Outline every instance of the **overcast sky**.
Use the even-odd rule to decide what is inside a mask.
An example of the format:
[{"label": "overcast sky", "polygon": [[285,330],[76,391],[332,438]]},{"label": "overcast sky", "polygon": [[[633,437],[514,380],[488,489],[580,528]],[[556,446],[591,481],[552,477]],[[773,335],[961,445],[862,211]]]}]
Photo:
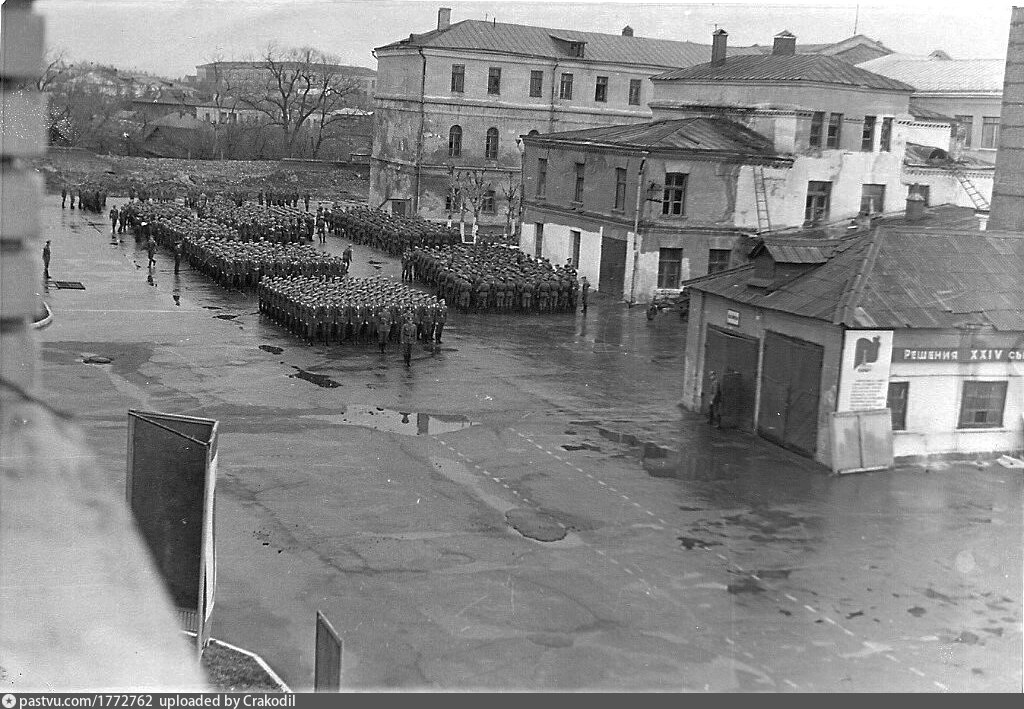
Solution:
[{"label": "overcast sky", "polygon": [[763,0],[758,3],[727,1],[708,4],[622,0],[600,3],[543,3],[514,0],[495,2],[466,2],[438,0],[54,0],[37,0],[35,7],[46,17],[48,46],[65,50],[69,58],[152,72],[173,78],[195,73],[195,66],[215,59],[250,59],[272,40],[283,46],[313,46],[339,57],[342,63],[377,68],[371,49],[436,27],[438,7],[452,7],[452,23],[466,19],[486,19],[547,27],[618,33],[628,23],[639,36],[709,43],[716,24],[728,31],[730,45],[771,44],[773,35],[787,28],[805,43],[833,42],[860,33],[878,40],[895,51],[924,54],[941,47],[955,58],[1005,58],[1011,3],[997,0],[897,0],[884,4],[806,0]]}]

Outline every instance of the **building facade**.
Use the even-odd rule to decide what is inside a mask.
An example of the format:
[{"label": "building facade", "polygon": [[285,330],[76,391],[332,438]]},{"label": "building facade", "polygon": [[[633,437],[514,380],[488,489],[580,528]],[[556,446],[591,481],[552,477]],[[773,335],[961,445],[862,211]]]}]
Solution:
[{"label": "building facade", "polygon": [[[714,34],[710,62],[652,77],[653,93],[650,103],[655,121],[641,125],[526,137],[522,249],[558,257],[580,251],[583,262],[600,262],[599,290],[632,302],[651,300],[659,289],[680,288],[676,278],[697,277],[743,261],[745,238],[758,234],[816,230],[823,236],[841,235],[858,215],[902,211],[907,191],[902,175],[906,136],[915,121],[908,111],[911,86],[857,68],[834,57],[796,54],[795,37],[786,32],[777,36],[773,55],[728,57],[725,31]],[[627,169],[627,190],[637,195],[629,216],[609,209],[614,169]],[[580,173],[598,205],[598,215],[573,193]],[[671,133],[677,121],[704,121],[698,134]],[[601,257],[597,260],[576,242],[601,243]],[[639,158],[633,166],[618,165],[623,150],[632,150]],[[541,184],[554,186],[551,196],[539,192]],[[739,137],[756,134],[763,144]]]},{"label": "building facade", "polygon": [[691,43],[635,37],[627,26],[621,36],[469,20],[450,24],[450,9],[440,9],[437,29],[375,49],[378,71],[369,206],[443,220],[459,213],[466,192],[452,200],[459,173],[464,177],[476,172],[489,195],[478,201],[480,223],[506,224],[510,201],[507,194],[520,184],[523,154],[521,136],[650,120],[651,75],[701,62],[706,56],[708,47]]},{"label": "building facade", "polygon": [[949,149],[955,158],[964,157],[994,163],[998,145],[1005,61],[1001,59],[952,59],[943,52],[937,51],[927,56],[892,54],[857,64],[861,68],[905,82],[915,87],[913,101],[917,106],[947,117],[953,121],[953,142]]}]

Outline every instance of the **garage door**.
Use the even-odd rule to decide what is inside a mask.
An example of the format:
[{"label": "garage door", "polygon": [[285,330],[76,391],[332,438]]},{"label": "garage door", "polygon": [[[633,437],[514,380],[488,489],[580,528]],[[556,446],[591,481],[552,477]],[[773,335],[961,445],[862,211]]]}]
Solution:
[{"label": "garage door", "polygon": [[710,391],[708,380],[711,371],[715,371],[722,380],[722,426],[753,431],[759,340],[709,326],[706,334],[702,392]]},{"label": "garage door", "polygon": [[626,241],[607,237],[602,237],[600,269],[598,291],[619,298],[623,297],[626,262]]},{"label": "garage door", "polygon": [[823,356],[823,348],[813,343],[768,332],[765,339],[760,407],[758,419],[758,431],[763,437],[807,456],[813,456],[816,451],[820,380]]}]

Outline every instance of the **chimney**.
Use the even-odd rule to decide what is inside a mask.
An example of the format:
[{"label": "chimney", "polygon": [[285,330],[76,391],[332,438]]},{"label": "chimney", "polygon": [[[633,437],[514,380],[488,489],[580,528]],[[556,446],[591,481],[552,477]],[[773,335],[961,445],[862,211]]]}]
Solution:
[{"label": "chimney", "polygon": [[451,13],[451,8],[441,7],[438,11],[438,15],[437,30],[443,30],[448,29],[450,25]]},{"label": "chimney", "polygon": [[998,142],[991,205],[987,228],[995,230],[1024,231],[1024,184],[1021,180],[1021,167],[1024,160],[1024,7],[1014,7],[1012,11],[1006,61]]},{"label": "chimney", "polygon": [[780,56],[791,56],[796,54],[796,37],[788,31],[783,31],[774,37],[774,41],[772,54]]},{"label": "chimney", "polygon": [[721,65],[725,63],[726,57],[728,33],[722,29],[718,29],[713,33],[712,38],[713,39],[711,65]]},{"label": "chimney", "polygon": [[925,198],[917,192],[913,190],[906,199],[906,204],[905,219],[909,222],[916,222],[921,220],[924,216],[925,204]]},{"label": "chimney", "polygon": [[624,36],[633,37],[633,28],[627,24],[622,30],[621,34]]}]

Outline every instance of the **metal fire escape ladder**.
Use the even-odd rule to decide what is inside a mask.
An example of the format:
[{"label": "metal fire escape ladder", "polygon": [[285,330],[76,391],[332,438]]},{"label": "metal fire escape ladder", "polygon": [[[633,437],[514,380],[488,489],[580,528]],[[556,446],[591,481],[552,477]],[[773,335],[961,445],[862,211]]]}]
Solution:
[{"label": "metal fire escape ladder", "polygon": [[987,210],[991,207],[989,203],[976,187],[971,179],[956,165],[951,165],[949,168],[971,200],[976,210]]},{"label": "metal fire escape ladder", "polygon": [[754,189],[758,226],[758,233],[768,232],[772,230],[770,219],[768,204],[767,193],[763,166],[753,166],[752,171],[754,183]]}]

